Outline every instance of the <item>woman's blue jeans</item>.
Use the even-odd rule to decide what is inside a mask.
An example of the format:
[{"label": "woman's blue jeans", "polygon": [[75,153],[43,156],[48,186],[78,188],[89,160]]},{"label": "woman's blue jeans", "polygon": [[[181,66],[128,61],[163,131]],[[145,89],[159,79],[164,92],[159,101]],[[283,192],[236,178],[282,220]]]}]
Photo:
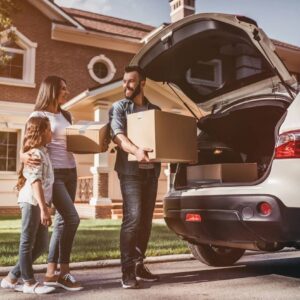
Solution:
[{"label": "woman's blue jeans", "polygon": [[122,196],[123,198],[123,217],[120,235],[120,244],[121,258],[122,272],[125,272],[130,269],[133,269],[137,261],[143,261],[150,236],[152,225],[152,221],[156,198],[157,193],[158,179],[155,175],[154,169],[146,170],[141,169],[139,176],[118,174],[120,182]]},{"label": "woman's blue jeans", "polygon": [[54,174],[55,178],[53,186],[53,203],[56,209],[56,212],[54,222],[53,231],[50,242],[48,259],[48,263],[69,263],[73,242],[80,220],[77,212],[75,208],[74,203],[76,193],[77,179],[76,167],[71,169],[54,169]]},{"label": "woman's blue jeans", "polygon": [[34,274],[32,266],[34,261],[44,252],[47,250],[48,244],[48,228],[41,224],[40,213],[40,209],[38,205],[37,206],[27,203],[21,203],[20,205],[22,216],[22,226],[20,239],[19,252],[19,259],[17,263],[14,267],[9,273],[9,277],[13,279],[17,279],[22,277],[23,281],[25,282],[34,280]]}]

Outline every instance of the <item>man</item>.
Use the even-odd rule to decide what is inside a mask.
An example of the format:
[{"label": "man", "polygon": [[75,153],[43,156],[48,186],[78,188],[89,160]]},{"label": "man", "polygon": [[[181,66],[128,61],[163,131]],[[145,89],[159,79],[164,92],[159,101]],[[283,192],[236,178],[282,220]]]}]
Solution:
[{"label": "man", "polygon": [[[122,274],[122,288],[139,288],[137,279],[148,281],[157,281],[159,277],[153,274],[144,266],[143,261],[151,231],[153,214],[157,192],[158,179],[160,172],[160,163],[150,163],[148,154],[152,149],[141,148],[130,141],[127,136],[127,115],[136,112],[160,108],[150,103],[144,95],[144,90],[146,78],[142,69],[137,66],[129,66],[125,68],[123,80],[123,86],[125,98],[113,104],[109,114],[112,137],[113,141],[118,145],[117,155],[115,167],[120,181],[121,191],[123,199],[123,217],[120,236],[120,243]],[[136,162],[128,161],[128,153],[135,155],[137,160]]]}]

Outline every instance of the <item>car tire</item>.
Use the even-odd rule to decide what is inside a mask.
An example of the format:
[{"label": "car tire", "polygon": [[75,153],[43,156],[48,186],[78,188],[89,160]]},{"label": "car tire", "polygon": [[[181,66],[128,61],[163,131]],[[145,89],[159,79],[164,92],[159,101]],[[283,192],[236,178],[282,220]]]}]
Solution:
[{"label": "car tire", "polygon": [[201,262],[208,265],[213,266],[231,266],[242,257],[245,251],[244,249],[231,248],[200,244],[196,245],[188,243],[189,248],[194,257]]},{"label": "car tire", "polygon": [[300,242],[296,242],[294,245],[294,248],[298,250],[300,250]]}]

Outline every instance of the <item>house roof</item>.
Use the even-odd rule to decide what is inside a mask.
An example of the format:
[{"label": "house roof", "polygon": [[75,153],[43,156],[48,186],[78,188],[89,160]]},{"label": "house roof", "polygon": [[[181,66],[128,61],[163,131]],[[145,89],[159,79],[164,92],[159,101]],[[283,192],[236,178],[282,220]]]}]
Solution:
[{"label": "house roof", "polygon": [[63,10],[69,15],[82,25],[85,29],[100,32],[118,36],[134,38],[140,40],[150,32],[155,29],[155,27],[136,22],[118,18],[104,15],[71,8],[62,7]]},{"label": "house roof", "polygon": [[299,51],[300,51],[300,47],[295,45],[290,44],[280,41],[273,39],[272,38],[272,42],[273,42],[275,46],[278,46],[292,50]]},{"label": "house roof", "polygon": [[[38,1],[34,0],[26,0],[29,2],[40,10],[51,19],[59,23],[66,23],[74,26],[80,29],[113,35],[126,38],[131,38],[140,41],[147,37],[152,31],[156,31],[158,28],[141,23],[118,18],[100,14],[72,8],[61,7],[51,0],[42,0]],[[300,47],[272,39],[273,42],[276,46],[296,51],[300,51]]]},{"label": "house roof", "polygon": [[79,29],[84,29],[84,27],[73,18],[69,15],[63,10],[54,1],[50,0],[38,0],[40,1],[32,0],[27,0],[29,3],[38,9],[46,16],[53,21],[61,23],[65,23],[74,26]]}]

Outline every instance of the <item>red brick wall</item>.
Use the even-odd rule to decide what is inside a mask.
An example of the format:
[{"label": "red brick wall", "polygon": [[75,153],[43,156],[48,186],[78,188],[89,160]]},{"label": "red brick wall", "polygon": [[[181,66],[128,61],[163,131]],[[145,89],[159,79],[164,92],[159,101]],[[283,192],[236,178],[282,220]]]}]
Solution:
[{"label": "red brick wall", "polygon": [[21,11],[13,17],[13,22],[19,31],[32,41],[38,43],[36,51],[36,69],[35,78],[36,88],[27,88],[3,85],[0,85],[0,101],[8,101],[28,103],[34,103],[40,83],[47,75],[59,75],[67,80],[68,87],[71,93],[70,98],[74,97],[83,91],[92,87],[99,86],[99,83],[95,82],[90,76],[88,72],[87,66],[91,58],[98,55],[103,54],[112,60],[117,70],[115,76],[112,80],[122,77],[124,66],[129,63],[133,55],[131,54],[92,47],[51,40],[51,20],[34,7],[30,5],[27,1],[19,0]]},{"label": "red brick wall", "polygon": [[21,214],[19,206],[3,206],[5,207],[0,207],[0,215],[1,217],[14,216],[20,216]]}]

